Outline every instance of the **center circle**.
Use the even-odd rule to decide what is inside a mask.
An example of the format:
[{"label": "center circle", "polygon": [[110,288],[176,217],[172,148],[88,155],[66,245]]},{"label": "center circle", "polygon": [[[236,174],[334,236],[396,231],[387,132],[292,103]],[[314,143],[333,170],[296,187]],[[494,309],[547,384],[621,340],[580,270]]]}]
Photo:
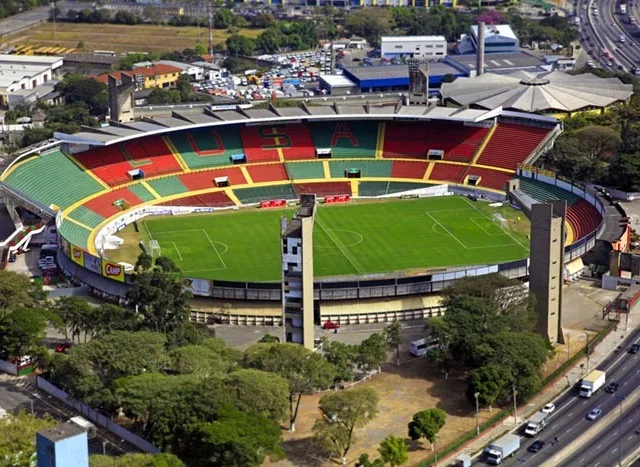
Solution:
[{"label": "center circle", "polygon": [[352,247],[357,245],[363,242],[363,236],[359,233],[351,230],[345,229],[322,229],[328,236],[331,235],[329,240],[330,244],[326,246],[315,244],[316,248],[335,248],[335,245],[331,239],[337,237],[337,239],[340,243],[342,247]]}]

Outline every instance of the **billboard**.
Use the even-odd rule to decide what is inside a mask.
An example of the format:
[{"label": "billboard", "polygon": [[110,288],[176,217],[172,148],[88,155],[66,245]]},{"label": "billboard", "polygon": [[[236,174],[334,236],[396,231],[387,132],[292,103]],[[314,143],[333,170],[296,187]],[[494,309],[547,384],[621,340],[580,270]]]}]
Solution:
[{"label": "billboard", "polygon": [[102,274],[102,259],[98,257],[85,253],[84,256],[85,268],[93,272],[98,274]]},{"label": "billboard", "polygon": [[200,279],[184,278],[182,279],[185,290],[189,291],[195,296],[213,296],[213,289],[211,280]]},{"label": "billboard", "polygon": [[84,250],[76,246],[72,245],[71,246],[71,254],[70,256],[73,261],[77,264],[82,267],[84,267]]},{"label": "billboard", "polygon": [[106,260],[102,260],[102,275],[106,278],[123,282],[125,281],[125,277],[124,266],[116,263],[111,262]]},{"label": "billboard", "polygon": [[59,243],[61,248],[63,252],[66,256],[71,257],[70,248],[70,244],[66,239],[61,236],[59,236]]}]

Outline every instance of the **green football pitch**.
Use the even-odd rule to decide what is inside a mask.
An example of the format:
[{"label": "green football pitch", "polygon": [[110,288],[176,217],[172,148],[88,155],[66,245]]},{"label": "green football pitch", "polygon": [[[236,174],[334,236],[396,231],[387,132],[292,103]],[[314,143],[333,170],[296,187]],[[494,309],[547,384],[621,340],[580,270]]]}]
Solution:
[{"label": "green football pitch", "polygon": [[[318,207],[314,227],[314,267],[316,276],[332,276],[382,273],[401,270],[420,271],[444,267],[496,263],[525,258],[528,254],[528,223],[522,214],[506,206],[494,208],[482,201],[474,202],[462,197],[450,196],[433,198],[368,202]],[[158,240],[162,254],[174,260],[185,276],[236,281],[278,281],[280,277],[280,217],[284,214],[291,217],[293,209],[281,210],[250,210],[210,214],[148,218],[142,222],[141,231],[146,240]],[[492,214],[497,212],[511,221],[506,229],[492,221]]]}]

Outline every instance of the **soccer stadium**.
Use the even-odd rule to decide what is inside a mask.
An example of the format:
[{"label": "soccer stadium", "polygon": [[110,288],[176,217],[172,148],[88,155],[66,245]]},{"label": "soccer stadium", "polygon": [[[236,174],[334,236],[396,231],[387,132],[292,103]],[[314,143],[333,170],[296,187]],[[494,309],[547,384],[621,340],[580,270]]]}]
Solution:
[{"label": "soccer stadium", "polygon": [[[86,129],[76,134],[55,134],[55,139],[22,153],[3,168],[0,187],[8,206],[37,215],[43,223],[22,230],[13,242],[13,248],[44,223],[55,220],[60,247],[59,262],[64,272],[108,297],[124,298],[132,276],[132,266],[141,250],[172,258],[183,272],[184,281],[194,294],[194,317],[204,321],[224,303],[232,303],[231,322],[281,324],[281,256],[279,238],[282,215],[291,217],[301,194],[315,194],[318,204],[314,225],[314,296],[318,306],[317,318],[349,322],[368,322],[389,317],[416,318],[440,311],[436,293],[457,278],[497,272],[516,278],[528,277],[529,233],[527,206],[558,200],[567,201],[565,263],[570,265],[603,241],[612,250],[627,235],[617,222],[605,222],[614,205],[602,194],[533,166],[540,155],[550,148],[563,127],[556,118],[509,111],[391,105],[349,105],[345,103],[294,108],[203,110],[199,113],[174,111],[172,116]],[[506,201],[505,186],[514,178],[520,182],[515,193],[519,206]]]}]

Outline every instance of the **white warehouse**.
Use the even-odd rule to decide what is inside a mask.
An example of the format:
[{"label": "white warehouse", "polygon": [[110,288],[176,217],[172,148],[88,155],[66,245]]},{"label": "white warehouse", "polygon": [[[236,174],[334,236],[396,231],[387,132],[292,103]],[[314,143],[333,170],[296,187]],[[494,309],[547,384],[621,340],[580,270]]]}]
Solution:
[{"label": "white warehouse", "polygon": [[381,41],[381,54],[383,58],[398,58],[402,57],[413,58],[428,58],[445,57],[447,53],[447,43],[444,36],[382,36]]}]

